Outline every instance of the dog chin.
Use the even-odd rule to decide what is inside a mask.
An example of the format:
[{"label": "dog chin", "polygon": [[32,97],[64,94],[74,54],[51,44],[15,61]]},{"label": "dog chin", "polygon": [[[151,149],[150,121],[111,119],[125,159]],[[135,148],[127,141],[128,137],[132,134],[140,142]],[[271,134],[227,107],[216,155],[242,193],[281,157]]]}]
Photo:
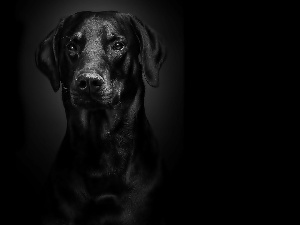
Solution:
[{"label": "dog chin", "polygon": [[71,98],[71,104],[78,108],[88,109],[90,110],[105,109],[110,108],[110,102],[107,100],[100,100],[102,101],[91,99],[73,98]]}]

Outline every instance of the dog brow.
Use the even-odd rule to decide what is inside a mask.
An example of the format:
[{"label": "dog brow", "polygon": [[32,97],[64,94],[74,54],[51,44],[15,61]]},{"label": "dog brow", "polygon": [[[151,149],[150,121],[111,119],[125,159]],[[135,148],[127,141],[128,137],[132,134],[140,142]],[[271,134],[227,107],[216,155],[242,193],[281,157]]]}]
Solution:
[{"label": "dog brow", "polygon": [[77,32],[75,33],[71,36],[71,37],[67,35],[66,35],[62,38],[66,38],[70,40],[71,41],[74,39],[78,39],[78,40],[82,38],[83,34],[82,32]]},{"label": "dog brow", "polygon": [[113,35],[108,36],[107,39],[108,42],[112,42],[116,40],[123,40],[126,38],[124,36],[112,34]]}]

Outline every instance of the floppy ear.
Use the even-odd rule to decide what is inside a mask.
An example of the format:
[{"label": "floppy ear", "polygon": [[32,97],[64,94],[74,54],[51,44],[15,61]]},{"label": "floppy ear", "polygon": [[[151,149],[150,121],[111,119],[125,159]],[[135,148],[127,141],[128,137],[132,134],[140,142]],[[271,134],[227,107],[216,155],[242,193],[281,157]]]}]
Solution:
[{"label": "floppy ear", "polygon": [[55,92],[59,91],[60,85],[60,76],[58,67],[57,50],[57,38],[58,34],[62,27],[64,22],[64,19],[62,19],[57,27],[49,33],[47,37],[41,42],[35,53],[35,59],[37,67],[47,76],[50,81],[52,87]]},{"label": "floppy ear", "polygon": [[149,27],[145,25],[136,17],[129,14],[129,16],[135,32],[139,40],[140,44],[140,52],[141,62],[143,69],[143,74],[149,85],[153,87],[158,87],[159,83],[159,71],[166,57],[166,50],[165,46],[161,42],[159,36]]}]

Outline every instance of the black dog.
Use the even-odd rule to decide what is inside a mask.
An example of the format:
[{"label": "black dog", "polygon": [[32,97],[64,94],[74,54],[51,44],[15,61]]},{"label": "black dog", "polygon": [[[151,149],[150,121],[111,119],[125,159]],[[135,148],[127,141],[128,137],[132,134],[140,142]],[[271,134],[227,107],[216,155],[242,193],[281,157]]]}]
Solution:
[{"label": "black dog", "polygon": [[162,211],[155,201],[162,178],[160,153],[145,114],[144,105],[145,87],[143,81],[143,76],[151,86],[158,87],[158,76],[159,70],[165,58],[165,51],[156,34],[133,15],[111,11],[104,12],[80,12],[61,20],[57,28],[52,31],[40,45],[36,53],[36,59],[37,67],[49,78],[54,91],[58,91],[61,82],[62,86],[62,97],[67,119],[67,130],[56,159],[47,187],[42,224],[47,225],[122,225],[151,225],[162,224],[159,219]]}]

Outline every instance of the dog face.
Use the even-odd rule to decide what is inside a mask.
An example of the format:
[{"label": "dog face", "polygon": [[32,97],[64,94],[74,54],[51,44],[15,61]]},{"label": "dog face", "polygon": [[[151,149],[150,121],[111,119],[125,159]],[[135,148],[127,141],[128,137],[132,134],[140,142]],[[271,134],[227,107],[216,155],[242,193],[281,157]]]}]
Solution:
[{"label": "dog face", "polygon": [[95,15],[91,15],[85,18],[76,16],[69,19],[63,24],[68,28],[63,30],[58,46],[58,50],[60,71],[63,75],[62,79],[63,87],[70,91],[70,102],[74,105],[86,108],[103,107],[113,107],[121,102],[126,101],[126,97],[131,99],[130,94],[133,94],[139,85],[140,80],[136,73],[141,69],[138,60],[138,40],[130,26],[118,17],[104,14],[100,16]]},{"label": "dog face", "polygon": [[116,12],[101,12],[97,13],[89,12],[80,12],[66,18],[61,21],[56,29],[52,31],[40,45],[36,53],[36,60],[38,68],[48,76],[54,90],[58,91],[61,81],[63,89],[63,99],[74,107],[78,107],[91,109],[96,108],[114,108],[130,99],[132,99],[139,87],[143,86],[142,73],[151,86],[158,86],[158,73],[161,65],[165,57],[165,52],[156,34],[136,18],[130,15]]}]

